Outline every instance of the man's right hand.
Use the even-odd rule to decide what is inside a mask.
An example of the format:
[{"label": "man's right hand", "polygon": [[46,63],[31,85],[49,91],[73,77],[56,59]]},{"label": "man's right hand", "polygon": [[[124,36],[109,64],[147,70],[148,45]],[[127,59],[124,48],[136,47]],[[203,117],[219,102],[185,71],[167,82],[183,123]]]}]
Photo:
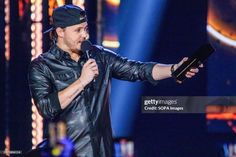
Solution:
[{"label": "man's right hand", "polygon": [[82,69],[81,75],[80,78],[73,83],[69,86],[58,93],[59,100],[61,108],[63,109],[67,107],[79,93],[83,90],[84,90],[85,86],[86,86],[99,74],[98,69],[98,67],[95,60],[93,59],[89,59],[84,65]]},{"label": "man's right hand", "polygon": [[99,75],[99,72],[98,67],[95,60],[93,59],[88,59],[88,60],[84,65],[82,69],[81,75],[80,78],[79,78],[84,87],[90,83],[93,79]]}]

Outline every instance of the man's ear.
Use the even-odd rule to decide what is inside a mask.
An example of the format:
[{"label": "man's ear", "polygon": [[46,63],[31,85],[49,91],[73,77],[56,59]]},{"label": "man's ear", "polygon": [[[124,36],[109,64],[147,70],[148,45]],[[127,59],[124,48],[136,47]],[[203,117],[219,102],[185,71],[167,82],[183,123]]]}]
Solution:
[{"label": "man's ear", "polygon": [[58,37],[62,37],[63,39],[64,35],[64,30],[62,28],[58,27],[57,29],[56,27],[56,32],[58,36]]}]

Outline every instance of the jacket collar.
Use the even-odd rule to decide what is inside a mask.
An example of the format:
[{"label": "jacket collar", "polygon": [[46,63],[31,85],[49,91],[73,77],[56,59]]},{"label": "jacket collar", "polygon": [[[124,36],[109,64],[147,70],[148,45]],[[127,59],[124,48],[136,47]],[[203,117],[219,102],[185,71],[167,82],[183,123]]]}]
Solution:
[{"label": "jacket collar", "polygon": [[57,60],[58,59],[61,60],[63,58],[70,58],[70,57],[69,53],[61,49],[55,44],[50,48],[49,52],[55,56]]}]

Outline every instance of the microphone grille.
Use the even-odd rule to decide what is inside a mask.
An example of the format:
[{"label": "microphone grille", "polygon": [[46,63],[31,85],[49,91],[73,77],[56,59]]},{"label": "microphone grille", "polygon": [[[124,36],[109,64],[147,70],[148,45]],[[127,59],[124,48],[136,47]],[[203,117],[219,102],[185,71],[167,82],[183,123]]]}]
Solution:
[{"label": "microphone grille", "polygon": [[91,42],[88,40],[86,40],[82,42],[81,45],[81,51],[84,52],[88,50],[92,50],[93,46]]}]

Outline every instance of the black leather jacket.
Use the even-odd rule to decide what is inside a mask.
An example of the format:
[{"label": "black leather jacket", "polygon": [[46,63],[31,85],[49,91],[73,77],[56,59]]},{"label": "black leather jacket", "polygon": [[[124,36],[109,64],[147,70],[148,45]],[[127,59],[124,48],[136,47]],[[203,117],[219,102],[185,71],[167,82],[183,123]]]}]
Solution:
[{"label": "black leather jacket", "polygon": [[29,83],[31,94],[40,114],[41,114],[44,119],[51,120],[64,120],[67,124],[67,134],[74,144],[76,152],[79,157],[111,157],[113,154],[112,132],[109,111],[109,94],[111,78],[113,77],[119,79],[131,81],[146,80],[154,84],[158,83],[152,77],[151,73],[153,67],[156,63],[151,62],[145,63],[129,60],[118,55],[111,51],[95,45],[90,57],[95,59],[99,69],[99,76],[86,87],[84,91],[79,94],[65,109],[61,109],[58,97],[58,92],[66,88],[67,87],[80,77],[83,64],[87,61],[83,54],[78,62],[73,61],[68,53],[60,49],[55,45],[47,52],[42,54],[37,58],[31,62],[29,73]]}]

